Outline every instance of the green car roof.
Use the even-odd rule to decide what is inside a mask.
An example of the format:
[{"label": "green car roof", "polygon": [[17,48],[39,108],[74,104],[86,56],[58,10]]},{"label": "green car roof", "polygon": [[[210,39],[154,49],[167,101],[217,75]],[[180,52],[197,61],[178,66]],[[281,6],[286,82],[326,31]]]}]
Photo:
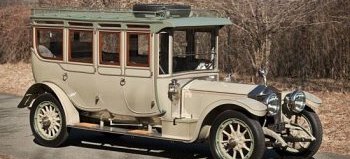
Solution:
[{"label": "green car roof", "polygon": [[[37,8],[32,10],[31,20],[37,20],[60,21],[74,21],[98,23],[103,22],[127,24],[135,24],[150,25],[151,32],[158,32],[165,28],[185,27],[202,26],[220,26],[229,25],[233,23],[227,18],[224,18],[219,16],[212,11],[205,11],[197,12],[191,9],[191,15],[186,17],[162,16],[161,12],[147,12],[139,13],[131,11],[126,10],[122,11],[98,10],[80,10],[58,9],[49,9]],[[144,16],[135,16],[135,13],[140,14],[144,14]]]}]

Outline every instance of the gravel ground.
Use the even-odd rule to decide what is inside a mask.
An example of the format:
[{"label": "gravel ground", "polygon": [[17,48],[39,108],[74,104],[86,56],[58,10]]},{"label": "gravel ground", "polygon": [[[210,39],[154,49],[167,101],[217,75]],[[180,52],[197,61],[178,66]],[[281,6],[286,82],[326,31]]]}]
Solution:
[{"label": "gravel ground", "polygon": [[[320,97],[323,101],[323,106],[318,110],[324,129],[324,140],[321,147],[320,152],[329,152],[341,154],[350,155],[350,135],[350,93],[341,89],[337,93],[337,91],[328,92],[330,91],[324,90],[310,92]],[[16,64],[6,64],[0,65],[0,92],[5,93],[19,95],[24,95],[25,91],[34,83],[32,75],[31,70],[30,64],[20,63]],[[0,154],[0,158],[6,158]]]},{"label": "gravel ground", "polygon": [[5,93],[18,95],[23,96],[25,92],[34,82],[32,74],[31,65],[29,64],[23,63],[19,62],[21,63],[13,64],[6,64],[0,65],[0,92]]},{"label": "gravel ground", "polygon": [[323,125],[324,129],[324,140],[321,149],[321,151],[329,152],[333,152],[350,155],[350,97],[350,93],[326,92],[314,92],[317,96],[321,97],[323,101],[323,105],[319,111],[321,121]]},{"label": "gravel ground", "polygon": [[0,159],[15,159],[13,156],[5,155],[0,154]]}]

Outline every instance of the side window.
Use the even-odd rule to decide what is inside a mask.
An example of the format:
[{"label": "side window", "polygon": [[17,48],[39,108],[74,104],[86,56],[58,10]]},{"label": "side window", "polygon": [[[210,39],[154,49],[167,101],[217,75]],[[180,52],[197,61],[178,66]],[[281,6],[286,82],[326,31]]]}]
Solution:
[{"label": "side window", "polygon": [[163,33],[159,34],[159,74],[168,74],[169,72],[168,66],[169,64],[169,33]]},{"label": "side window", "polygon": [[99,38],[100,46],[99,50],[100,54],[100,64],[113,65],[119,65],[120,63],[119,59],[120,55],[120,33],[118,32],[100,32],[100,40]]},{"label": "side window", "polygon": [[74,30],[70,30],[69,33],[69,61],[76,62],[88,63],[92,63],[93,61],[93,33],[92,31]]},{"label": "side window", "polygon": [[127,65],[130,66],[135,66],[148,67],[149,65],[150,45],[150,34],[148,33],[130,33],[130,31],[127,35],[127,60]]},{"label": "side window", "polygon": [[59,60],[63,60],[63,29],[37,29],[36,32],[36,47],[38,52],[41,57],[48,59]]}]

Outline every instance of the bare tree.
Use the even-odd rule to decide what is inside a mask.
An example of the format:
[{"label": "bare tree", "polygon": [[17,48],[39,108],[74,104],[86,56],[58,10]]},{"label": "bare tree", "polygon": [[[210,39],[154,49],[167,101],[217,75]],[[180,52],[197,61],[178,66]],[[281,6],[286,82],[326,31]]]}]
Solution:
[{"label": "bare tree", "polygon": [[[250,74],[251,74],[261,68],[268,68],[272,49],[271,46],[276,34],[281,34],[289,31],[295,28],[302,29],[304,26],[319,25],[330,23],[341,23],[336,20],[324,19],[324,21],[315,21],[317,22],[310,21],[310,17],[317,15],[325,9],[332,1],[327,1],[322,3],[318,1],[303,1],[305,0],[293,1],[259,0],[230,0],[224,2],[224,5],[216,6],[223,10],[231,17],[235,31],[235,35],[242,39],[236,43],[242,47],[233,47],[232,40],[228,39],[229,43],[227,47],[232,47],[228,50],[233,50],[242,56],[244,56],[249,60],[251,68]],[[228,36],[232,36],[231,32]]]},{"label": "bare tree", "polygon": [[[225,27],[221,30],[220,49],[223,54],[220,57],[220,68],[226,72],[232,72],[242,75],[254,76],[259,68],[270,68],[270,75],[281,77],[291,77],[314,78],[350,79],[350,0],[225,0],[221,1],[203,0],[189,1],[175,0],[75,0],[37,0],[40,5],[51,7],[88,8],[100,9],[101,8],[113,9],[124,8],[131,8],[134,3],[167,3],[190,4],[193,8],[208,9],[215,9],[220,11],[226,16],[231,18],[233,26]],[[29,33],[29,17],[23,17],[23,26],[18,26],[16,31],[10,32],[7,30],[13,30],[11,18],[8,18],[18,14],[10,14],[13,11],[5,8],[0,12],[2,20],[0,23],[0,41],[10,41],[0,44],[0,61],[5,62],[29,57],[29,53],[25,51],[19,53],[15,53],[18,47],[11,39],[15,36],[17,32]],[[23,46],[29,46],[30,39],[22,40]],[[30,5],[21,10],[28,16]],[[10,54],[18,56],[18,58],[8,58]]]}]

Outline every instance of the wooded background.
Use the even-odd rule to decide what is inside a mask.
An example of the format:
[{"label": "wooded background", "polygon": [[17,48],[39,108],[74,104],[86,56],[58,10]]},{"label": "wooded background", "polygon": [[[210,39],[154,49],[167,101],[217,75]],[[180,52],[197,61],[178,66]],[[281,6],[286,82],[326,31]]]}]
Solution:
[{"label": "wooded background", "polygon": [[268,68],[269,76],[297,78],[305,80],[319,78],[325,78],[350,81],[350,0],[222,0],[218,1],[206,0],[96,0],[35,0],[36,4],[29,0],[25,2],[18,0],[2,0],[0,4],[0,63],[24,61],[29,62],[31,42],[30,21],[30,9],[38,5],[49,7],[89,8],[96,9],[106,8],[110,9],[131,8],[134,3],[165,3],[188,4],[197,9],[216,9],[224,16],[229,17],[234,24],[221,29],[220,49],[221,53],[220,60],[220,68],[223,72],[237,75],[254,77],[259,68]]}]

